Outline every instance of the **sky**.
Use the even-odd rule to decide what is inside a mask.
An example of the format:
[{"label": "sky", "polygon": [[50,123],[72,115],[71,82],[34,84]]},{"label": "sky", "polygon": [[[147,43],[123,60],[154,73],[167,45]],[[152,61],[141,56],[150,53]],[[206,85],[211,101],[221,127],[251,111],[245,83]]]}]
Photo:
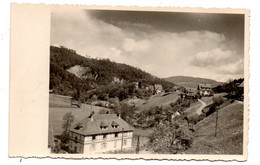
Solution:
[{"label": "sky", "polygon": [[139,68],[158,77],[163,78],[174,76],[190,76],[195,77],[208,78],[224,82],[228,80],[243,77],[244,65],[244,15],[240,14],[219,14],[197,13],[170,12],[138,11],[87,10],[79,9],[54,9],[51,15],[51,45],[58,46],[64,46],[75,50],[78,54],[95,58],[108,58],[112,61],[123,63]]}]

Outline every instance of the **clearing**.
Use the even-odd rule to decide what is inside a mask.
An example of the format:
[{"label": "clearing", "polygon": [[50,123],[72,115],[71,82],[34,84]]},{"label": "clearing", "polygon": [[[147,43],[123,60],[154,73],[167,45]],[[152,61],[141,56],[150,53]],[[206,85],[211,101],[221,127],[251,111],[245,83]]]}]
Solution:
[{"label": "clearing", "polygon": [[176,93],[170,93],[168,94],[162,93],[159,94],[151,96],[148,100],[140,99],[129,99],[127,102],[132,105],[133,105],[138,108],[137,109],[141,111],[149,108],[159,106],[163,106],[168,105],[173,102],[176,102],[178,98],[178,94]]}]

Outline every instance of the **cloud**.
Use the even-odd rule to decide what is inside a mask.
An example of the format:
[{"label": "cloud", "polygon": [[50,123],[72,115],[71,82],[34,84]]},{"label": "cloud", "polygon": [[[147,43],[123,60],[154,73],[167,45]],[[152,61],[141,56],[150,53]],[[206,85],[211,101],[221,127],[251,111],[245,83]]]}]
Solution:
[{"label": "cloud", "polygon": [[148,50],[151,46],[151,43],[147,40],[136,41],[136,40],[129,38],[125,38],[123,41],[123,46],[122,44],[123,49],[127,52],[140,52]]},{"label": "cloud", "polygon": [[83,10],[68,10],[64,11],[56,10],[52,15],[51,32],[51,43],[65,46],[75,50],[82,55],[88,55],[94,57],[109,58],[114,61],[131,65],[142,69],[150,73],[159,77],[167,77],[175,75],[181,75],[203,77],[217,79],[225,79],[241,73],[243,70],[243,61],[241,61],[242,56],[233,49],[229,49],[226,45],[231,45],[237,43],[228,41],[225,35],[205,30],[197,31],[192,30],[183,32],[173,32],[157,29],[148,24],[125,22],[119,22],[116,24],[111,24],[97,19]]},{"label": "cloud", "polygon": [[194,56],[189,59],[191,65],[199,67],[224,75],[238,75],[236,74],[242,75],[243,73],[243,66],[244,62],[242,57],[237,55],[236,51],[227,50],[223,50],[220,48],[216,48],[214,49],[198,53]]},{"label": "cloud", "polygon": [[227,74],[242,75],[244,71],[243,64],[244,66],[244,60],[240,59],[241,60],[238,60],[233,63],[229,63],[226,65],[220,65],[218,69],[218,72],[223,74]]},{"label": "cloud", "polygon": [[225,64],[231,63],[237,60],[236,58],[235,51],[227,50],[223,50],[219,48],[216,48],[214,49],[202,52],[197,53],[194,57],[191,57],[190,62],[192,65],[201,67],[214,66],[227,65]]}]

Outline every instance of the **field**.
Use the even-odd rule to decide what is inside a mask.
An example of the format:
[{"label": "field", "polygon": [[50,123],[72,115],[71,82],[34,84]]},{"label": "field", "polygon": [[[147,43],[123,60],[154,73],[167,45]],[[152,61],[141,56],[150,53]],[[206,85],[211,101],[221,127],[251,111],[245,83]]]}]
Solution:
[{"label": "field", "polygon": [[168,94],[162,93],[160,94],[154,95],[149,98],[148,100],[140,99],[132,99],[128,100],[128,103],[132,102],[139,110],[143,110],[147,109],[151,107],[168,105],[173,102],[176,102],[178,98],[178,94],[176,93],[170,93]]},{"label": "field", "polygon": [[191,104],[191,106],[184,111],[187,115],[187,116],[189,119],[198,117],[197,110],[203,105],[199,102],[194,102],[196,103]]},{"label": "field", "polygon": [[216,112],[211,115],[198,123],[194,128],[196,130],[194,135],[192,147],[185,153],[190,154],[235,154],[233,155],[239,154],[243,154],[243,104],[235,102],[219,110],[218,115],[218,119],[217,136],[215,137]]}]

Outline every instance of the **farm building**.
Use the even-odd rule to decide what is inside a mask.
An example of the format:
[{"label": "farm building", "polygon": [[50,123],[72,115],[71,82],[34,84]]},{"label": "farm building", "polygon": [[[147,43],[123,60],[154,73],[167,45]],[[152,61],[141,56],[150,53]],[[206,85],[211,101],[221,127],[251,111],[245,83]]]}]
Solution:
[{"label": "farm building", "polygon": [[186,88],[186,96],[189,100],[190,97],[190,99],[194,99],[196,97],[197,91],[196,89],[192,88]]},{"label": "farm building", "polygon": [[[241,88],[239,89],[243,91],[244,90],[244,81],[237,87]],[[244,92],[242,92],[242,93],[239,98],[240,101],[243,101],[244,99]]]},{"label": "farm building", "polygon": [[78,153],[101,153],[119,150],[124,149],[130,149],[132,145],[133,132],[133,128],[125,121],[115,114],[93,114],[80,121],[71,128],[69,130],[69,138],[70,136],[69,144],[69,148],[71,152]]},{"label": "farm building", "polygon": [[171,88],[173,89],[172,90],[175,92],[179,92],[179,88],[178,90],[179,86],[175,86]]},{"label": "farm building", "polygon": [[154,92],[154,86],[153,85],[149,85],[146,87],[144,88],[148,91],[150,91]]},{"label": "farm building", "polygon": [[140,85],[140,83],[138,82],[133,82],[134,86],[135,84],[135,89],[138,89]]},{"label": "farm building", "polygon": [[197,90],[198,90],[200,95],[203,96],[208,96],[212,95],[211,84],[198,84]]},{"label": "farm building", "polygon": [[156,94],[160,93],[164,90],[163,89],[162,85],[158,84],[154,84],[154,89]]}]

